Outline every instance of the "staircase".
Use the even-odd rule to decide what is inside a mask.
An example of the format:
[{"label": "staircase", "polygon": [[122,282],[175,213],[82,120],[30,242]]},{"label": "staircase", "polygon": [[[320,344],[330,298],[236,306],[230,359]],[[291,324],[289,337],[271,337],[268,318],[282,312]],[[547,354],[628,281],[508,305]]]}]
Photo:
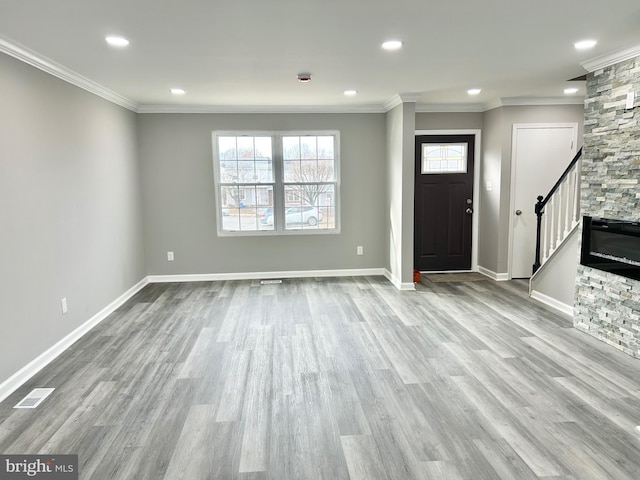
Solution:
[{"label": "staircase", "polygon": [[580,174],[582,147],[545,198],[538,195],[535,210],[537,217],[537,231],[535,260],[533,266],[533,275],[547,261],[579,224],[580,204]]},{"label": "staircase", "polygon": [[535,210],[537,217],[537,233],[535,259],[532,269],[533,275],[530,279],[529,291],[531,296],[566,314],[571,316],[573,311],[573,294],[577,262],[577,232],[580,221],[580,174],[582,149],[580,149],[556,183],[546,196],[538,196]]}]

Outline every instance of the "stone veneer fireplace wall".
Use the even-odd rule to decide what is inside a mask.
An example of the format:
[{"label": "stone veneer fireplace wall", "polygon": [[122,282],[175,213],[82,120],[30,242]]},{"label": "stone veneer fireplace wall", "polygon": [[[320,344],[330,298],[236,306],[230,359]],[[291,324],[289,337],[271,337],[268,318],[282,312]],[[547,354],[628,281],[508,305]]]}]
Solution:
[{"label": "stone veneer fireplace wall", "polygon": [[[590,216],[635,221],[640,221],[640,103],[637,98],[640,94],[640,56],[590,73],[587,77],[587,94],[585,100],[585,115],[581,191],[581,214]],[[626,278],[578,264],[574,326],[631,355],[640,358],[640,281]],[[635,108],[628,110],[625,106],[628,92],[636,92]]]}]

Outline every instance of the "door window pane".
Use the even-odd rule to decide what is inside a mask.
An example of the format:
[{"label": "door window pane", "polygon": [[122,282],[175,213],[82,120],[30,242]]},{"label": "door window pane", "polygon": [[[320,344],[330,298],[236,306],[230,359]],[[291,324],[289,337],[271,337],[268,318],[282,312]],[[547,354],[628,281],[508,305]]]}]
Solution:
[{"label": "door window pane", "polygon": [[467,145],[463,143],[461,144],[422,144],[422,164],[421,174],[463,173],[467,173]]}]

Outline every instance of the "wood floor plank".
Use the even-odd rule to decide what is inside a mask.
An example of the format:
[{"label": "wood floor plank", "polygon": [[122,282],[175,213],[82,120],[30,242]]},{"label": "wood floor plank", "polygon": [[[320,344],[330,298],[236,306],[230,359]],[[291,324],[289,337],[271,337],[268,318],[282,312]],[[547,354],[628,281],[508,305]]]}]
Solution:
[{"label": "wood floor plank", "polygon": [[489,440],[486,439],[482,440],[473,440],[482,454],[491,465],[497,474],[497,478],[504,480],[518,479],[519,480],[535,480],[539,478],[532,470],[513,449],[509,443],[503,439]]},{"label": "wood floor plank", "polygon": [[190,410],[181,432],[178,442],[174,450],[167,470],[164,476],[167,480],[206,480],[213,477],[215,473],[221,473],[223,465],[219,465],[215,460],[220,457],[216,447],[229,441],[227,430],[217,425],[213,425],[217,422],[215,408],[210,405],[193,405]]},{"label": "wood floor plank", "polygon": [[252,352],[247,350],[234,350],[231,354],[231,360],[223,391],[218,406],[216,418],[215,422],[227,422],[239,420],[242,412],[245,399],[249,368]]},{"label": "wood floor plank", "polygon": [[553,379],[563,387],[574,397],[580,400],[580,405],[588,405],[590,409],[607,419],[611,426],[615,425],[623,432],[632,433],[637,425],[640,424],[640,418],[636,406],[638,402],[634,397],[631,404],[620,401],[625,399],[617,398],[612,398],[600,389],[598,384],[589,384],[580,379],[572,377],[560,378]]},{"label": "wood floor plank", "polygon": [[204,373],[208,368],[209,352],[213,349],[216,337],[215,331],[210,328],[202,328],[193,346],[190,350],[189,354],[177,378],[197,378],[202,377]]},{"label": "wood floor plank", "polygon": [[566,473],[548,449],[544,442],[531,436],[521,425],[521,419],[516,412],[511,413],[505,408],[489,393],[485,390],[477,380],[466,377],[459,377],[454,379],[466,396],[470,398],[477,407],[489,421],[500,437],[504,438],[512,448],[524,461],[533,472],[540,477],[562,475]]},{"label": "wood floor plank", "polygon": [[458,470],[453,462],[443,461],[438,460],[436,461],[428,461],[421,464],[423,474],[422,477],[426,480],[464,480],[464,478]]},{"label": "wood floor plank", "polygon": [[349,325],[351,332],[350,332],[356,340],[358,345],[358,352],[361,352],[365,358],[368,365],[375,369],[387,369],[391,367],[387,358],[375,337],[373,332],[367,323],[363,322],[355,322]]},{"label": "wood floor plank", "polygon": [[346,459],[351,480],[387,480],[388,478],[382,462],[381,455],[375,442],[371,435],[352,435],[348,436],[341,436],[341,441],[344,454]]},{"label": "wood floor plank", "polygon": [[[571,322],[529,299],[526,282],[444,282],[418,286],[417,292],[399,291],[383,277],[284,279],[281,284],[262,285],[259,280],[149,284],[0,405],[0,453],[78,453],[81,477],[93,480],[189,479],[236,480],[377,479],[494,480],[498,479],[637,480],[640,466],[640,382],[640,362],[572,328]],[[36,410],[16,410],[11,407],[34,387],[55,387],[54,393]]]},{"label": "wood floor plank", "polygon": [[250,373],[243,413],[245,426],[242,442],[239,472],[263,472],[267,470],[268,446],[267,441],[271,415],[271,356],[273,349],[273,327],[266,326],[257,329],[256,342],[251,359]]}]

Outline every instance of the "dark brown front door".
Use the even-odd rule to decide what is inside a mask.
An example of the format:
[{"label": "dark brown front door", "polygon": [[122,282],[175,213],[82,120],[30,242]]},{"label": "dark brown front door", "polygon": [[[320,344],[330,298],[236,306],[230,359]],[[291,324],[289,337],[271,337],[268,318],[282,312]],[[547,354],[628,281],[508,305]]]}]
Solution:
[{"label": "dark brown front door", "polygon": [[472,245],[474,135],[424,135],[416,136],[414,250],[414,268],[425,271],[470,270]]}]

